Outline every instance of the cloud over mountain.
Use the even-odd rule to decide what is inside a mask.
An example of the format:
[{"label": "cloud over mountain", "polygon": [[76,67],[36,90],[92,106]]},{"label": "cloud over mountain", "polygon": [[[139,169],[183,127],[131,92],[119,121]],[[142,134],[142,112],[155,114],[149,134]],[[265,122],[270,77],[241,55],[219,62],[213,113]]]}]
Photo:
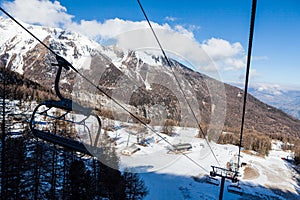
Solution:
[{"label": "cloud over mountain", "polygon": [[[38,24],[46,26],[59,27],[79,32],[93,39],[103,42],[111,41],[116,42],[118,46],[122,47],[135,49],[140,48],[158,48],[157,43],[149,28],[149,26],[145,20],[137,21],[126,20],[117,18],[112,19],[108,19],[102,22],[94,20],[83,20],[76,22],[73,20],[74,16],[68,13],[67,8],[57,1],[52,2],[48,0],[38,1],[40,0],[16,0],[12,2],[7,1],[3,3],[3,7],[14,16],[27,23],[34,24]],[[245,50],[239,42],[231,43],[227,40],[216,38],[211,38],[202,42],[197,41],[194,36],[193,29],[180,24],[176,24],[172,26],[167,23],[161,24],[155,22],[151,22],[162,44],[163,48],[173,53],[186,60],[198,70],[201,71],[214,73],[221,70],[236,70],[245,67]],[[175,19],[169,17],[168,20]]]}]

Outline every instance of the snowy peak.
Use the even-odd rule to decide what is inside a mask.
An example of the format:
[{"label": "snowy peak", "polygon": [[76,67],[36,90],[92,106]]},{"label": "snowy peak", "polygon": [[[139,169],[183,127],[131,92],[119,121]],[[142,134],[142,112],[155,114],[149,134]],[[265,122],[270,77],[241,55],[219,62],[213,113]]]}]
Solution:
[{"label": "snowy peak", "polygon": [[[123,103],[131,106],[146,117],[154,116],[158,113],[165,115],[179,122],[192,122],[183,113],[190,113],[183,109],[185,101],[182,97],[182,93],[174,76],[175,72],[179,78],[180,85],[185,94],[195,100],[195,105],[199,111],[199,119],[205,124],[211,120],[211,116],[226,107],[225,126],[230,130],[240,126],[239,122],[241,99],[238,95],[242,93],[240,89],[220,82],[190,69],[170,58],[172,69],[168,66],[167,61],[161,56],[161,52],[146,49],[130,50],[121,49],[116,46],[103,46],[80,34],[60,29],[31,25],[21,23],[31,32],[50,48],[70,62],[76,68],[88,74],[91,79],[119,99],[126,97],[128,101]],[[56,62],[55,56],[47,49],[30,35],[11,20],[0,17],[0,66],[5,67],[21,74],[26,78],[36,82],[47,88],[53,88],[54,80],[57,68],[50,64]],[[261,102],[250,95],[248,105],[251,115],[247,117],[246,129],[264,134],[283,133],[299,137],[300,129],[299,121]],[[62,75],[61,86],[68,94],[72,91],[76,78],[76,73],[70,70]],[[288,127],[288,133],[280,127]],[[260,119],[264,119],[264,123],[261,123]],[[278,122],[274,126],[274,119]],[[222,92],[219,88],[225,88]]]},{"label": "snowy peak", "polygon": [[[73,32],[60,29],[61,28],[53,28],[31,25],[24,23],[21,24],[26,28],[51,49],[59,55],[61,55],[71,63],[78,69],[83,68],[87,69],[93,57],[104,57],[118,68],[124,70],[128,63],[134,62],[138,64],[135,68],[138,68],[144,63],[151,66],[161,66],[166,65],[161,56],[156,56],[151,53],[143,51],[135,51],[119,49],[117,46],[111,46],[107,47],[99,44],[78,33]],[[0,17],[0,24],[1,28],[0,32],[1,36],[0,41],[0,52],[5,66],[21,74],[24,74],[24,64],[28,53],[42,51],[42,45],[28,33],[11,20]],[[47,49],[43,50],[48,54]]]},{"label": "snowy peak", "polygon": [[[97,48],[99,45],[96,43],[77,33],[72,32],[68,32],[58,28],[50,28],[46,27],[29,25],[23,23],[24,28],[25,27],[37,37],[57,53],[65,58],[72,63],[75,63],[83,57],[89,55],[93,48]],[[0,33],[2,37],[0,38],[1,54],[8,54],[6,67],[10,67],[19,73],[23,73],[22,66],[27,53],[34,50],[39,44],[39,42],[33,38],[33,37],[20,27],[9,19],[0,18],[1,25],[1,29]]]}]

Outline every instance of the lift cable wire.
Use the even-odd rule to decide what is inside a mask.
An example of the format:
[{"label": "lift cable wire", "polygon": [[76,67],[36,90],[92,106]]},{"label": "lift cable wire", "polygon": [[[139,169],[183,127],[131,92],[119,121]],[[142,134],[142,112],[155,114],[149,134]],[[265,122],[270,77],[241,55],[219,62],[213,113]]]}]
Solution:
[{"label": "lift cable wire", "polygon": [[[246,104],[247,100],[247,95],[249,76],[250,69],[251,55],[253,38],[254,30],[254,25],[256,9],[257,0],[252,0],[251,16],[250,27],[249,41],[248,48],[247,67],[246,71],[245,86],[243,103],[243,107],[242,120],[240,137],[239,150],[237,167],[233,170],[229,169],[214,167],[216,166],[210,166],[212,167],[212,171],[210,172],[210,176],[213,177],[221,177],[221,183],[219,195],[219,200],[222,200],[223,198],[224,187],[225,183],[225,179],[228,179],[232,181],[232,183],[237,183],[237,186],[236,184],[232,184],[228,186],[227,187],[228,192],[235,193],[241,195],[243,194],[243,189],[239,186],[239,182],[238,178],[239,172],[240,155],[242,143],[243,131],[245,115]],[[214,181],[210,183],[214,184]]]},{"label": "lift cable wire", "polygon": [[247,98],[248,88],[249,77],[250,71],[251,55],[252,51],[252,47],[254,31],[254,26],[256,11],[257,0],[253,0],[252,3],[251,15],[250,28],[249,38],[248,49],[247,61],[246,72],[244,93],[243,102],[242,119],[240,133],[239,149],[238,156],[238,161],[237,165],[239,168],[240,160],[240,156],[242,144],[243,133],[245,117],[246,107]]},{"label": "lift cable wire", "polygon": [[[148,125],[142,120],[137,116],[130,111],[124,106],[111,96],[98,86],[90,80],[75,68],[66,60],[45,44],[32,33],[27,29],[13,17],[8,13],[1,7],[0,6],[0,10],[21,27],[28,33],[44,46],[46,48],[57,57],[64,60],[68,65],[69,66],[65,66],[70,68],[75,72],[82,78],[98,90],[108,98],[118,105],[118,106],[143,125],[155,134],[165,142],[172,147],[176,149],[177,147],[175,146],[165,138],[158,133],[158,132]],[[207,172],[210,172],[202,166],[196,161],[187,155],[182,152],[181,153],[181,154],[197,166],[201,168],[203,170]]]},{"label": "lift cable wire", "polygon": [[197,118],[195,113],[191,106],[183,89],[173,68],[170,61],[167,56],[156,34],[151,24],[150,20],[149,20],[145,11],[143,8],[142,3],[141,5],[140,0],[137,0],[138,3],[142,11],[155,38],[165,59],[166,59],[168,65],[171,69],[173,75],[177,83],[179,88],[182,93],[185,100],[192,114],[196,121],[198,127],[206,142],[210,149],[210,150],[212,153],[219,166],[220,166],[220,164],[208,141],[202,128],[198,119]]}]

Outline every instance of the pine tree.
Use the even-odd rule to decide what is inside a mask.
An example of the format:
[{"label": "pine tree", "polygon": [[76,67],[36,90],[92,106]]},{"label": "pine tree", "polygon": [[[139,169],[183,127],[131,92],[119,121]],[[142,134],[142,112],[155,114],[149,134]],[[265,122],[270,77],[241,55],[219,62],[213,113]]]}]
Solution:
[{"label": "pine tree", "polygon": [[22,176],[24,167],[23,165],[25,161],[26,153],[24,141],[24,137],[20,137],[14,138],[8,137],[6,143],[6,148],[7,148],[5,160],[6,164],[5,173],[5,188],[6,192],[5,192],[7,200],[8,199],[20,199],[21,195],[20,191],[23,189],[21,188],[22,182]]},{"label": "pine tree", "polygon": [[140,179],[138,175],[135,173],[129,172],[126,170],[123,175],[124,181],[125,181],[125,185],[126,199],[131,200],[140,200],[144,198],[148,193],[148,191],[142,179]]},{"label": "pine tree", "polygon": [[114,147],[111,147],[107,146],[109,147],[104,147],[104,151],[102,155],[98,157],[101,160],[100,165],[98,168],[98,187],[101,191],[101,195],[106,197],[110,199],[116,200],[120,199],[125,199],[125,188],[124,181],[122,177],[121,172],[117,169],[119,169],[119,159],[116,154]]},{"label": "pine tree", "polygon": [[71,196],[70,194],[71,199],[93,199],[95,196],[95,182],[92,176],[91,171],[87,170],[86,171],[85,163],[81,160],[75,160],[71,165],[70,169],[70,173],[69,175],[70,180]]},{"label": "pine tree", "polygon": [[24,140],[25,146],[24,152],[26,156],[23,163],[18,163],[23,165],[21,178],[22,180],[22,184],[20,188],[22,194],[20,199],[36,199],[38,198],[34,198],[35,190],[35,185],[39,186],[39,182],[34,182],[38,179],[35,178],[38,177],[39,173],[37,173],[37,169],[38,163],[36,163],[39,157],[38,155],[36,158],[35,152],[39,151],[36,151],[37,145],[36,141],[32,139],[32,136],[26,132],[24,136]]}]

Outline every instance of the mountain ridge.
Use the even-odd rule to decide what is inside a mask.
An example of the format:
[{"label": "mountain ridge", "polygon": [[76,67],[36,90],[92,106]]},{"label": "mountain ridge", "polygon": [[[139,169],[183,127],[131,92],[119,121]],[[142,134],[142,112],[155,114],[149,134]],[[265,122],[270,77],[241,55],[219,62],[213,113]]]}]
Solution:
[{"label": "mountain ridge", "polygon": [[[170,58],[172,69],[168,66],[164,58],[141,50],[137,51],[119,49],[115,46],[106,47],[96,43],[79,34],[67,31],[61,29],[27,25],[28,28],[53,50],[65,58],[94,82],[115,98],[138,114],[150,120],[159,122],[164,119],[171,119],[183,126],[194,126],[188,123],[193,120],[181,90],[183,90],[195,109],[197,118],[204,127],[208,127],[205,131],[210,132],[224,130],[238,132],[241,123],[242,105],[242,90],[234,86],[218,81],[198,72],[193,71],[174,59]],[[53,88],[55,74],[58,69],[50,65],[56,62],[55,57],[40,44],[32,39],[28,33],[22,32],[8,19],[0,18],[1,33],[0,46],[0,60],[1,66],[24,75],[24,77],[36,82],[45,87]],[[282,134],[299,137],[300,131],[300,121],[288,115],[276,108],[268,105],[248,94],[245,127],[246,131],[269,135],[276,134]],[[108,100],[104,100],[103,95],[87,86],[73,87],[79,82],[74,71],[63,72],[61,81],[63,90],[67,93],[74,93],[89,89],[94,98],[100,98],[98,106],[104,108]],[[209,125],[213,120],[214,124],[209,130]],[[179,87],[175,75],[179,77]],[[113,106],[106,109],[114,109]],[[224,122],[224,128],[222,124],[217,124]]]}]

